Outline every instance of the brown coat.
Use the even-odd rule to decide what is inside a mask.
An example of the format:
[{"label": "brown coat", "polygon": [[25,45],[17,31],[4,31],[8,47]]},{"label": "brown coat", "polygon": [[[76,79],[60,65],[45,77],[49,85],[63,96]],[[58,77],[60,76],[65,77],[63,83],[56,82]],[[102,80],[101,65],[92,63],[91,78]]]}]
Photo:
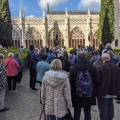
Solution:
[{"label": "brown coat", "polygon": [[99,97],[109,95],[116,95],[120,96],[120,69],[116,66],[113,64],[109,62],[106,62],[104,63],[100,66],[98,68],[98,73],[100,77],[100,83],[97,90],[97,96]]}]

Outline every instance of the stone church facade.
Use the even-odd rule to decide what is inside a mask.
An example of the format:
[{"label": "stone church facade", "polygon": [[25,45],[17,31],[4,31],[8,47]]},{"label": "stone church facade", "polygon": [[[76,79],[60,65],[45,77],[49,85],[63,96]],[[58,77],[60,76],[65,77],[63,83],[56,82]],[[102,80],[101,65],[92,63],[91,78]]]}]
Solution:
[{"label": "stone church facade", "polygon": [[[18,18],[12,18],[12,25],[13,29],[12,32],[13,46],[18,48],[21,46],[25,46],[23,47],[28,48],[30,44],[38,45],[41,47],[45,46],[54,47],[54,41],[56,37],[56,35],[58,36],[59,44],[60,47],[64,47],[64,46],[68,47],[72,47],[80,45],[88,46],[89,45],[93,45],[97,47],[100,43],[97,37],[96,33],[98,29],[99,17],[99,12],[95,11],[90,11],[88,8],[88,11],[70,11],[66,9],[65,11],[53,11],[49,10],[49,4],[47,4],[47,6],[46,14],[45,14],[44,10],[41,18],[33,17],[25,17],[23,12],[21,10]],[[115,39],[112,44],[113,47],[120,47],[120,40],[119,42],[120,34],[120,15],[119,17],[120,10],[119,1],[117,0],[114,1],[115,9]]]}]

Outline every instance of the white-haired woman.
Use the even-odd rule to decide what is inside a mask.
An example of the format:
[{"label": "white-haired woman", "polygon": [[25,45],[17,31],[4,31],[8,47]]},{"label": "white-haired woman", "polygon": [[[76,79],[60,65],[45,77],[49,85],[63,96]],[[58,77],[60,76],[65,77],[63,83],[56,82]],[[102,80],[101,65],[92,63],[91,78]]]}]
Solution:
[{"label": "white-haired woman", "polygon": [[[13,93],[17,92],[16,87],[16,82],[18,71],[19,65],[15,59],[14,58],[14,54],[12,53],[8,53],[8,57],[4,62],[5,68],[6,66],[6,72],[8,79],[8,84],[9,92],[12,92],[13,90]],[[11,83],[13,79],[13,88],[11,88]]]},{"label": "white-haired woman", "polygon": [[6,87],[6,72],[4,64],[2,62],[4,58],[4,55],[0,53],[0,112],[3,112],[9,110],[9,108],[5,107],[4,104],[4,99]]},{"label": "white-haired woman", "polygon": [[54,59],[56,60],[53,60],[50,66],[51,70],[45,73],[42,83],[41,96],[42,103],[43,105],[43,109],[45,106],[45,112],[47,116],[47,120],[56,120],[56,117],[59,120],[64,120],[64,118],[67,113],[70,108],[71,110],[72,105],[71,98],[71,94],[70,85],[68,77],[68,73],[64,71],[62,71],[62,64],[60,60],[58,59]]}]

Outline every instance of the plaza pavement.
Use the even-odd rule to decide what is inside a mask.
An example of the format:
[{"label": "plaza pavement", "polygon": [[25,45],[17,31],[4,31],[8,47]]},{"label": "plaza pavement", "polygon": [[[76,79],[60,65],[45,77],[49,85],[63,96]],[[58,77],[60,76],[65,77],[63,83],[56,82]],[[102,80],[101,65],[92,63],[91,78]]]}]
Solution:
[{"label": "plaza pavement", "polygon": [[[39,97],[40,91],[38,90],[39,91],[34,91],[33,93],[33,91],[29,89],[29,74],[28,70],[25,70],[24,74],[23,72],[22,84],[23,82],[24,86],[17,87],[18,92],[13,94],[14,93],[8,93],[8,89],[6,92],[5,103],[6,106],[10,108],[10,110],[6,112],[0,113],[0,120],[39,120],[40,110],[41,112],[42,107],[39,103]],[[115,102],[115,115],[114,120],[120,120],[120,104],[116,104]],[[92,110],[92,120],[100,120],[99,117],[99,113],[97,109],[97,107],[93,107]],[[82,115],[81,120],[84,120],[84,114],[82,110]],[[37,84],[36,88],[40,88],[39,84]],[[73,114],[73,109],[72,112]]]}]

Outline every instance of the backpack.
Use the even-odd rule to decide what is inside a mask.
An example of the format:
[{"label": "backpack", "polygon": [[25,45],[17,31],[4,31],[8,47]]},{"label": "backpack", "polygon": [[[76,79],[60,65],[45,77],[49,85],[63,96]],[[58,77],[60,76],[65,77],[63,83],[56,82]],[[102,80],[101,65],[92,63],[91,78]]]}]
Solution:
[{"label": "backpack", "polygon": [[76,78],[76,92],[77,96],[82,97],[91,97],[92,95],[93,89],[92,78],[90,72],[88,70],[88,69],[84,71],[79,71]]},{"label": "backpack", "polygon": [[33,66],[33,62],[31,58],[32,52],[30,55],[29,53],[26,59],[26,68],[31,69]]}]

